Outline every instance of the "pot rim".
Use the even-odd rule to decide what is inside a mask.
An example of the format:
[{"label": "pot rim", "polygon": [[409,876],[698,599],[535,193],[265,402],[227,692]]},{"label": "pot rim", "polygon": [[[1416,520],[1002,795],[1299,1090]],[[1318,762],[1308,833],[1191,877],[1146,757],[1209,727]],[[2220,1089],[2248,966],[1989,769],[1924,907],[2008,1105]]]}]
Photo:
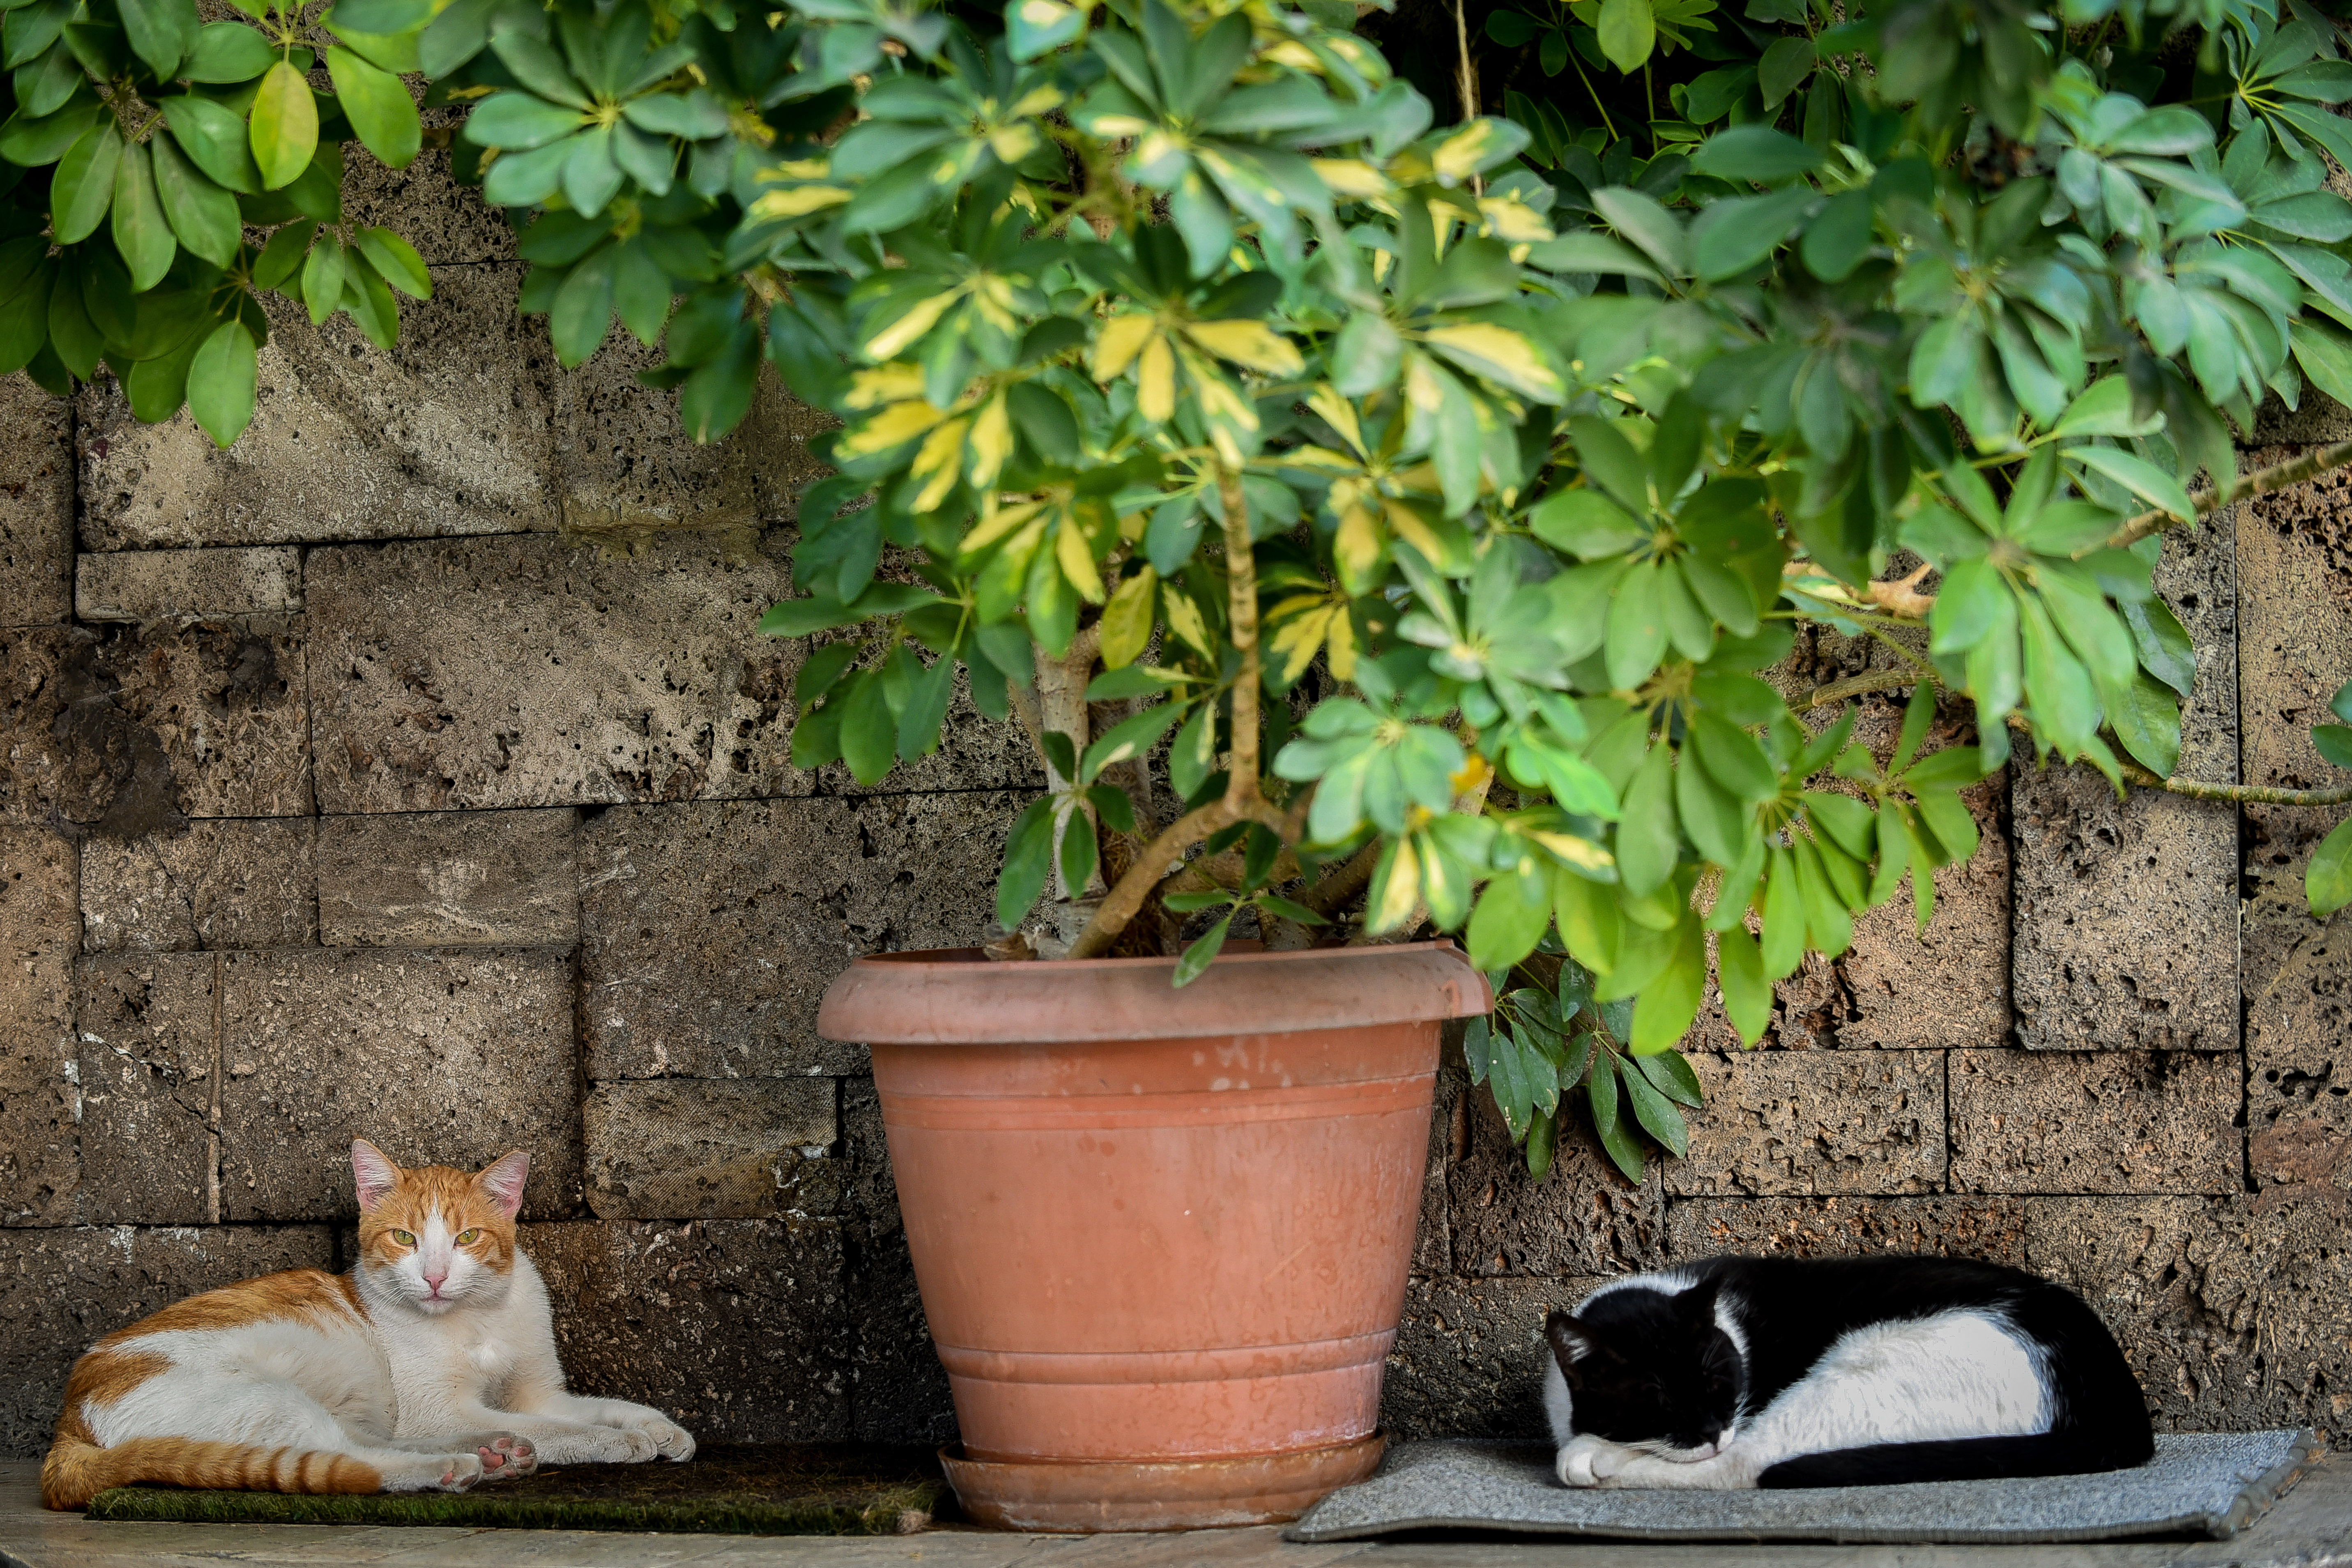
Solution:
[{"label": "pot rim", "polygon": [[1046,1044],[1167,1039],[1318,1031],[1481,1016],[1492,1009],[1491,987],[1451,940],[1421,942],[1223,954],[1181,992],[1169,984],[1179,958],[1153,957],[991,963],[979,947],[931,950],[861,956],[828,986],[816,1021],[820,1036],[836,1042],[901,1045]]}]

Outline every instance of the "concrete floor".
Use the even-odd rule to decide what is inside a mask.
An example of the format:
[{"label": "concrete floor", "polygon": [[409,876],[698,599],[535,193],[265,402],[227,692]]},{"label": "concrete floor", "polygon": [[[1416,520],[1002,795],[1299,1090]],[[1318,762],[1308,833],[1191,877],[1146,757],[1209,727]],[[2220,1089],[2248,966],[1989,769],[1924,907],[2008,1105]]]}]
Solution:
[{"label": "concrete floor", "polygon": [[2340,1461],[2317,1468],[2253,1529],[2228,1541],[2042,1547],[1650,1546],[1458,1536],[1382,1544],[1289,1545],[1271,1528],[1173,1535],[1020,1536],[950,1528],[894,1539],[773,1538],[423,1528],[99,1523],[39,1509],[33,1462],[0,1463],[0,1568],[220,1568],[220,1564],[396,1565],[400,1568],[1315,1568],[1346,1562],[1352,1568],[2352,1568],[2352,1464]]}]

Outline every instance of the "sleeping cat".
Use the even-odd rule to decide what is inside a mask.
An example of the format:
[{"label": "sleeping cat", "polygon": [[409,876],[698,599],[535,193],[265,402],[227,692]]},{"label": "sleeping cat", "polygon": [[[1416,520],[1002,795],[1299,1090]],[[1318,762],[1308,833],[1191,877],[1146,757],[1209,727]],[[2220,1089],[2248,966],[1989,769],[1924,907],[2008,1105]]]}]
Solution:
[{"label": "sleeping cat", "polygon": [[311,1493],[467,1489],[480,1480],[530,1475],[540,1464],[691,1458],[695,1440],[655,1409],[622,1401],[576,1396],[565,1392],[545,1286],[515,1237],[530,1157],[513,1152],[475,1174],[436,1165],[404,1171],[363,1140],[352,1148],[361,1212],[358,1266],[348,1276],[305,1268],[256,1279],[180,1301],[100,1341],[74,1365],[52,1448],[42,1468],[43,1500],[49,1509],[79,1509],[106,1488],[139,1482]]},{"label": "sleeping cat", "polygon": [[1575,1314],[1550,1313],[1545,1396],[1561,1482],[1573,1487],[1720,1489],[1812,1487],[2037,1476],[2119,1469],[2146,1462],[2154,1449],[2144,1396],[2113,1339],[2082,1299],[2063,1288],[2002,1266],[1928,1256],[1808,1259],[1719,1257],[1679,1268],[1613,1281],[1586,1298]]}]

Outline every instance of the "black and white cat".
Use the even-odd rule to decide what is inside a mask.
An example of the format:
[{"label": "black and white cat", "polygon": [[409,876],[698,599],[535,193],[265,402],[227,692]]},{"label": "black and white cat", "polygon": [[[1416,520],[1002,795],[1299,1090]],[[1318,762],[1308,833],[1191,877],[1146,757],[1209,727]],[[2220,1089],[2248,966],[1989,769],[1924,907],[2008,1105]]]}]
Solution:
[{"label": "black and white cat", "polygon": [[1723,1489],[1814,1487],[2037,1476],[2119,1469],[2146,1462],[2154,1447],[2144,1396],[2116,1342],[2086,1304],[2070,1290],[2023,1272],[1979,1261],[1906,1256],[1806,1259],[1725,1257],[1612,1282],[1586,1298],[1575,1313],[1550,1313],[1545,1399],[1561,1482],[1571,1487]]}]

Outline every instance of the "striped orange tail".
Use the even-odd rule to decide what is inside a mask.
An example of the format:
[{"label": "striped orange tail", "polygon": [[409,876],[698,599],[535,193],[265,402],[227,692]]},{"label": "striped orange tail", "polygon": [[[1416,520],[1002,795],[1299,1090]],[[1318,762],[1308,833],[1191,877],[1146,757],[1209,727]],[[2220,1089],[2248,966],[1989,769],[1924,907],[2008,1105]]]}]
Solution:
[{"label": "striped orange tail", "polygon": [[373,1466],[344,1455],[324,1451],[173,1437],[136,1437],[110,1447],[101,1447],[79,1437],[60,1434],[44,1462],[41,1478],[43,1504],[53,1510],[81,1510],[99,1492],[116,1486],[159,1483],[194,1489],[272,1490],[295,1493],[372,1493],[382,1489],[383,1477]]}]

